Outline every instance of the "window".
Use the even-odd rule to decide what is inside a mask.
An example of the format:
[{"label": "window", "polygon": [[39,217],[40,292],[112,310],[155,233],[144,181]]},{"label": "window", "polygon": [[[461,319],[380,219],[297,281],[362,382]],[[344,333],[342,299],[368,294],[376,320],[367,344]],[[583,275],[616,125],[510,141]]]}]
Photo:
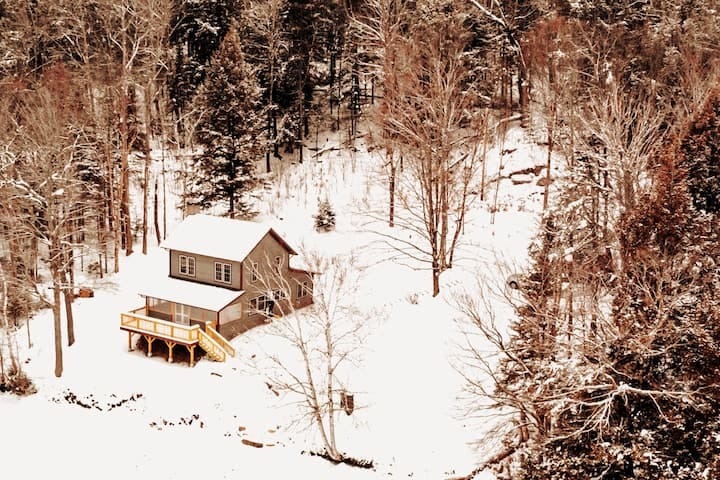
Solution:
[{"label": "window", "polygon": [[257,297],[250,300],[250,314],[255,314],[261,312],[269,313],[269,311],[274,304],[274,300],[270,299],[265,295],[261,295]]},{"label": "window", "polygon": [[277,290],[273,290],[273,298],[276,300],[283,300],[287,299],[287,295],[283,289],[275,289]]},{"label": "window", "polygon": [[183,275],[191,276],[195,276],[195,259],[196,258],[184,255],[179,255],[179,273]]},{"label": "window", "polygon": [[231,283],[232,279],[231,270],[231,264],[222,263],[218,262],[215,262],[215,281],[226,283]]},{"label": "window", "polygon": [[251,278],[251,282],[256,282],[258,279],[259,274],[258,270],[258,266],[257,262],[250,262]]},{"label": "window", "polygon": [[277,255],[274,259],[274,269],[276,274],[279,274],[282,263],[282,257],[278,256]]},{"label": "window", "polygon": [[190,321],[190,307],[186,305],[182,304],[175,304],[175,322],[180,323],[185,325],[189,325]]},{"label": "window", "polygon": [[308,296],[312,294],[312,288],[309,281],[305,281],[301,283],[298,283],[297,288],[297,298],[302,298],[306,296]]}]

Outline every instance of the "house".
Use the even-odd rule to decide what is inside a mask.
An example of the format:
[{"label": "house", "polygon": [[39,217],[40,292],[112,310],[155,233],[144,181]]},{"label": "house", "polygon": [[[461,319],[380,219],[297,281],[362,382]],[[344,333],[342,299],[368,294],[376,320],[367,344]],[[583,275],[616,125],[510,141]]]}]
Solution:
[{"label": "house", "polygon": [[168,361],[172,361],[173,348],[178,345],[186,346],[190,354],[190,365],[194,362],[195,348],[199,346],[213,359],[220,361],[235,353],[229,340],[248,329],[265,322],[269,318],[313,303],[313,273],[293,265],[296,252],[272,227],[258,223],[198,214],[187,217],[160,246],[168,252],[168,269],[166,274],[152,276],[137,292],[145,299],[145,305],[121,315],[121,329],[128,332],[128,348],[132,350],[133,334],[143,335],[148,343],[148,355],[152,355],[152,343],[158,339],[168,346]]}]

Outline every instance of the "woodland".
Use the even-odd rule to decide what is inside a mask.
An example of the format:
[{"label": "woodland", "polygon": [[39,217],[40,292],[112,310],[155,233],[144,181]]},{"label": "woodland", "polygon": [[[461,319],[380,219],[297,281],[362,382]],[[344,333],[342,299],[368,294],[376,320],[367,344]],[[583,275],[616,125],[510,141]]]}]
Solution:
[{"label": "woodland", "polygon": [[[403,251],[427,263],[432,296],[439,295],[441,274],[452,267],[471,193],[485,195],[485,153],[500,125],[516,121],[548,152],[546,185],[550,185],[550,162],[562,162],[563,177],[553,179],[554,195],[545,192],[541,226],[530,249],[531,267],[524,273],[509,333],[489,311],[482,291],[458,299],[458,308],[498,351],[495,361],[468,346],[466,377],[478,410],[496,412],[505,419],[491,434],[504,439],[502,449],[476,470],[496,465],[499,479],[720,479],[720,292],[720,221],[720,13],[714,0],[231,0],[0,0],[0,331],[29,327],[29,319],[38,308],[52,308],[55,333],[55,376],[63,375],[62,328],[73,345],[74,271],[91,266],[99,276],[120,272],[122,258],[139,246],[142,254],[164,237],[166,213],[158,202],[172,176],[183,184],[182,213],[212,209],[233,218],[253,218],[253,191],[262,187],[276,162],[309,163],[319,132],[338,131],[352,147],[361,117],[375,126],[366,141],[383,153],[387,198],[384,220],[392,228],[414,232],[416,240]],[[32,391],[32,384],[8,344],[0,343],[0,390]],[[318,215],[323,229],[335,217],[329,200]],[[181,171],[165,171],[165,155],[183,160]],[[132,182],[142,188],[137,198],[130,194]],[[77,251],[87,251],[79,267]]]}]

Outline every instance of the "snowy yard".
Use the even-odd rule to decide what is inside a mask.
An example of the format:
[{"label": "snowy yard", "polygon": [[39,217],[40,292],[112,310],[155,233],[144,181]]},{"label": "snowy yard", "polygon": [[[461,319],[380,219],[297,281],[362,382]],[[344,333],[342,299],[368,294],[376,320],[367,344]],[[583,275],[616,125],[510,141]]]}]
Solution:
[{"label": "snowy yard", "polygon": [[[486,426],[466,418],[460,397],[464,379],[454,368],[461,336],[452,299],[455,292],[473,289],[478,279],[503,285],[495,263],[508,262],[511,270],[522,264],[542,206],[542,188],[536,185],[537,176],[517,186],[508,178],[488,184],[487,200],[473,203],[453,269],[443,274],[441,296],[430,297],[430,271],[411,268],[390,255],[377,234],[389,229],[366,213],[383,210],[386,194],[383,179],[375,173],[379,159],[360,148],[354,171],[342,152],[327,148],[321,162],[310,161],[287,167],[288,182],[305,185],[303,195],[287,199],[281,181],[264,193],[263,204],[269,208],[258,218],[269,222],[294,245],[329,254],[355,254],[364,271],[354,302],[369,314],[369,337],[362,350],[363,362],[347,375],[359,408],[352,414],[338,417],[338,446],[350,456],[374,461],[374,469],[364,469],[334,464],[306,452],[322,449],[312,430],[294,424],[295,408],[289,398],[276,395],[266,383],[267,376],[251,367],[254,353],[273,346],[262,325],[231,341],[239,353],[224,364],[202,359],[194,368],[127,350],[127,337],[119,328],[119,313],[141,305],[135,286],[147,271],[167,268],[167,253],[154,246],[146,257],[138,252],[121,261],[121,274],[89,279],[96,296],[75,302],[76,345],[65,349],[65,370],[61,379],[53,376],[52,319],[49,311],[42,311],[31,321],[32,348],[28,349],[25,329],[16,334],[26,369],[38,388],[38,393],[24,399],[0,393],[0,456],[3,460],[3,478],[248,478],[294,478],[341,479],[406,478],[435,479],[467,474],[490,452],[472,446]],[[522,130],[510,130],[505,146],[517,149],[501,157],[498,149],[488,152],[488,177],[493,179],[503,158],[502,176],[544,163],[546,150],[525,142]],[[316,234],[311,224],[320,196],[331,200],[338,219],[336,231]],[[262,448],[245,445],[243,439],[265,444]]]}]

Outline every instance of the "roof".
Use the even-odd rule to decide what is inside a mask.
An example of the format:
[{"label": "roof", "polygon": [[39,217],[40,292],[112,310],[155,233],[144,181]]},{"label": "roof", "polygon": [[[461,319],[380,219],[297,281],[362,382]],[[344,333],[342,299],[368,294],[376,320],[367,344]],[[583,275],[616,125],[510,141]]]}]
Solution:
[{"label": "roof", "polygon": [[137,290],[140,295],[192,306],[218,312],[242,295],[244,291],[231,290],[226,288],[166,277],[150,279]]},{"label": "roof", "polygon": [[268,225],[249,221],[238,220],[202,214],[190,215],[175,228],[169,237],[161,244],[163,248],[182,251],[202,255],[234,261],[243,261],[247,256],[267,234],[271,235],[291,254],[298,253]]}]

